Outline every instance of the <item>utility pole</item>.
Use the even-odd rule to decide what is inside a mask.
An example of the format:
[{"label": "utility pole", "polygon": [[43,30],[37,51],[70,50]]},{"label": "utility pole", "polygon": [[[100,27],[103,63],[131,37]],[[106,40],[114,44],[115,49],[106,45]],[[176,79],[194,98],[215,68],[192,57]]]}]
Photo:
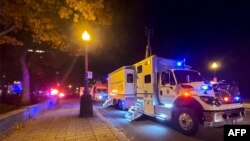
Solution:
[{"label": "utility pole", "polygon": [[146,31],[147,41],[146,49],[145,58],[146,58],[152,55],[151,47],[151,43],[150,40],[152,36],[153,31],[152,33],[153,30],[148,28],[149,27],[146,27]]}]

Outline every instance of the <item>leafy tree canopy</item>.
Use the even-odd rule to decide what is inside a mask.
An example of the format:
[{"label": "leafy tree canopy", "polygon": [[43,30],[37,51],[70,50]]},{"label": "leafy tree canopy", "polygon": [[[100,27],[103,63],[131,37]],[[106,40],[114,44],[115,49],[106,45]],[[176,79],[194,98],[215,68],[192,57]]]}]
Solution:
[{"label": "leafy tree canopy", "polygon": [[97,27],[111,24],[111,11],[104,0],[1,0],[0,17],[0,44],[9,43],[16,45],[22,45],[22,43],[16,38],[19,31],[25,31],[31,33],[33,41],[40,43],[42,42],[46,42],[50,44],[55,48],[75,54],[79,53],[80,51],[79,45],[82,43],[81,38],[81,34],[86,28],[90,33],[94,33],[94,29],[95,30],[99,28]]}]

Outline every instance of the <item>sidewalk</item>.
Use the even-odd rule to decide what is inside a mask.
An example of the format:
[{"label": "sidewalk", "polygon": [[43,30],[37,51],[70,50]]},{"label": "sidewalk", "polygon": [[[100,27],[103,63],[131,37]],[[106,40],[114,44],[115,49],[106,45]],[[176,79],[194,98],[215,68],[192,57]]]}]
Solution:
[{"label": "sidewalk", "polygon": [[56,108],[48,111],[33,119],[32,119],[20,126],[10,134],[0,140],[7,141],[108,141],[127,140],[124,134],[113,127],[103,119],[99,113],[94,108],[94,117],[88,118],[78,118],[79,112],[79,100],[73,100],[75,101],[65,102],[61,104]]}]

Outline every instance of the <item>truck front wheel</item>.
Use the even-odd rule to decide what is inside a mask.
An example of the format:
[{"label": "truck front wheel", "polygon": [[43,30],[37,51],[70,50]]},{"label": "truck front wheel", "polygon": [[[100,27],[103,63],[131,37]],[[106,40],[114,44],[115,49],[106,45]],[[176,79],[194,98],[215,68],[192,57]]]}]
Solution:
[{"label": "truck front wheel", "polygon": [[179,109],[177,110],[176,111],[175,116],[174,121],[175,119],[175,124],[178,130],[184,134],[190,136],[191,136],[197,133],[197,132],[199,128],[199,121],[196,115],[193,110],[189,109]]}]

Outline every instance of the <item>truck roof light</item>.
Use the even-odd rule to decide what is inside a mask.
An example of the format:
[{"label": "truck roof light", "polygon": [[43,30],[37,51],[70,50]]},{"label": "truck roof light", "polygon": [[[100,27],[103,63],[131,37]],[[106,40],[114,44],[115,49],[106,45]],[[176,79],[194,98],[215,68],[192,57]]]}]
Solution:
[{"label": "truck roof light", "polygon": [[182,62],[178,61],[180,62],[177,62],[177,66],[180,66],[178,67],[182,66]]},{"label": "truck roof light", "polygon": [[240,99],[240,98],[241,97],[237,96],[233,98],[237,101],[241,100]]}]

